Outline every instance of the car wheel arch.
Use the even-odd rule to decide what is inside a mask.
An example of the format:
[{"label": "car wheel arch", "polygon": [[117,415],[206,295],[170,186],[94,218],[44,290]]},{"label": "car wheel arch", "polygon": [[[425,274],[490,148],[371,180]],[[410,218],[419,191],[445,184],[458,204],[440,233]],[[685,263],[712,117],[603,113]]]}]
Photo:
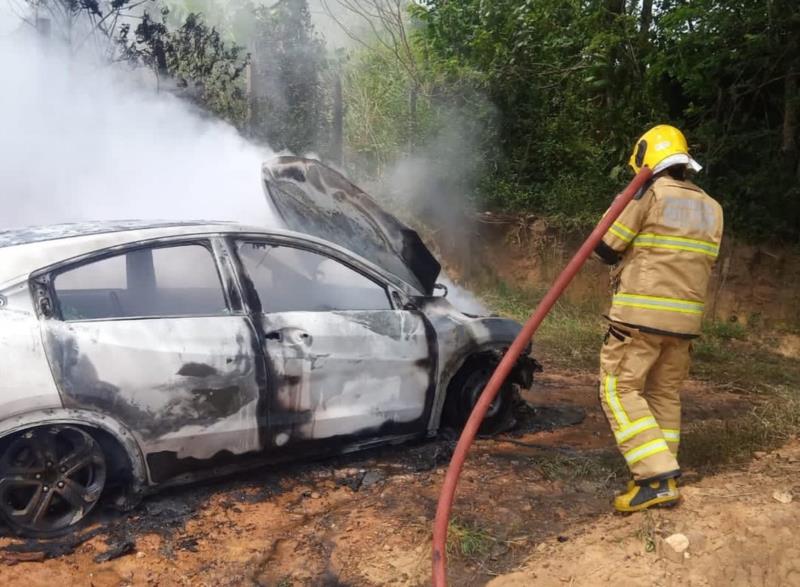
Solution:
[{"label": "car wheel arch", "polygon": [[[455,377],[470,363],[477,362],[496,363],[500,361],[508,348],[508,344],[495,344],[491,343],[467,350],[455,360],[450,361],[441,380],[442,389],[446,390]],[[528,386],[530,377],[534,371],[538,369],[538,363],[534,360],[528,358],[526,354],[522,355],[509,375],[511,381],[523,386]]]},{"label": "car wheel arch", "polygon": [[[469,349],[450,360],[443,370],[440,379],[440,398],[437,404],[434,430],[441,429],[445,403],[453,380],[467,367],[472,368],[477,363],[497,363],[502,357],[508,347],[507,343],[487,343]],[[519,360],[509,376],[512,382],[523,387],[528,387],[537,363],[531,359],[533,363],[529,366],[527,361]]]},{"label": "car wheel arch", "polygon": [[65,409],[48,409],[17,415],[0,423],[0,443],[22,432],[37,428],[53,425],[71,425],[82,429],[92,435],[115,465],[119,467],[119,459],[123,458],[127,461],[128,475],[126,491],[131,497],[141,494],[149,483],[144,459],[138,443],[132,433],[124,426],[112,418],[89,410]]}]

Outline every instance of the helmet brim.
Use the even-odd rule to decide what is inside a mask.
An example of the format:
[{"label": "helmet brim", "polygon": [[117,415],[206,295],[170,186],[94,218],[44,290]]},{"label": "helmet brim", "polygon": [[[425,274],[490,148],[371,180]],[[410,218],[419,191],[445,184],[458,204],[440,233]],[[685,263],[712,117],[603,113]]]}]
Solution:
[{"label": "helmet brim", "polygon": [[663,171],[668,168],[677,165],[685,165],[694,172],[700,172],[703,168],[697,161],[687,154],[679,153],[667,157],[657,164],[653,170],[654,174]]}]

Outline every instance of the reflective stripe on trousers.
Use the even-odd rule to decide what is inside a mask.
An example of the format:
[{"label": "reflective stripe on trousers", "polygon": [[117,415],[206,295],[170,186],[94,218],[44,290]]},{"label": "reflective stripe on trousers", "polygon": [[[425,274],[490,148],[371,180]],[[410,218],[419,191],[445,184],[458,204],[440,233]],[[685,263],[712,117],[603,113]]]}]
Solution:
[{"label": "reflective stripe on trousers", "polygon": [[619,449],[636,480],[646,479],[674,471],[679,468],[676,458],[680,436],[680,404],[679,389],[686,375],[689,361],[689,340],[643,332],[615,324],[616,336],[608,336],[601,353],[601,379],[599,388],[601,403]]},{"label": "reflective stripe on trousers", "polygon": [[658,438],[642,444],[624,453],[624,456],[629,466],[634,464],[648,457],[661,452],[670,452],[666,442],[663,438]]},{"label": "reflective stripe on trousers", "polygon": [[[616,442],[620,444],[648,430],[660,429],[654,417],[646,416],[631,422],[619,398],[616,388],[617,379],[615,376],[607,375],[604,382],[604,391],[607,403],[610,407],[618,427],[614,432]],[[664,438],[658,438],[635,446],[623,454],[629,465],[633,464],[653,454],[669,450]]]},{"label": "reflective stripe on trousers", "polygon": [[676,429],[662,429],[661,432],[667,442],[680,442],[680,431]]}]

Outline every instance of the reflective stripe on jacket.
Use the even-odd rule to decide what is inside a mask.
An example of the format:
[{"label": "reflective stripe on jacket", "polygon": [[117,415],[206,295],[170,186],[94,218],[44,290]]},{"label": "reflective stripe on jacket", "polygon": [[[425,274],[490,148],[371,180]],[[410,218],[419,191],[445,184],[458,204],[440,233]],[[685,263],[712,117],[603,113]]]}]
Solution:
[{"label": "reflective stripe on jacket", "polygon": [[691,182],[661,176],[656,178],[642,197],[631,202],[602,240],[622,257],[609,316],[612,320],[679,334],[699,335],[710,274],[719,251],[723,228],[723,213],[719,204]]}]

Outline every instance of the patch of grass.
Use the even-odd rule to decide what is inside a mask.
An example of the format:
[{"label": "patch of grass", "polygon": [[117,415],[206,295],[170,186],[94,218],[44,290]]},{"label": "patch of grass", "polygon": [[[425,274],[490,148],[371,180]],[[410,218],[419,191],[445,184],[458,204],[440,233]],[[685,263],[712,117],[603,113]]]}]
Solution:
[{"label": "patch of grass", "polygon": [[[534,353],[537,357],[544,358],[548,364],[563,368],[596,369],[605,326],[601,316],[602,312],[600,301],[578,304],[561,300],[557,302],[540,327],[534,338]],[[480,292],[480,297],[495,312],[523,323],[528,319],[546,291],[526,290],[511,287],[504,282],[499,282],[493,287],[487,288]]]},{"label": "patch of grass", "polygon": [[[767,400],[737,418],[723,420],[707,420],[688,423],[682,434],[679,459],[682,467],[710,473],[723,466],[749,460],[755,451],[768,451],[778,448],[800,433],[800,396],[786,389],[768,395]],[[628,478],[628,471],[624,461],[615,449],[586,455],[567,455],[556,453],[546,453],[536,457],[535,461],[545,478],[570,483],[582,480],[588,480],[607,485],[618,479]]]},{"label": "patch of grass", "polygon": [[652,510],[645,510],[640,518],[640,525],[637,531],[637,538],[642,541],[645,552],[654,552],[656,548],[655,522]]},{"label": "patch of grass", "polygon": [[[800,390],[800,360],[787,358],[770,351],[770,338],[739,323],[710,321],[703,325],[703,336],[693,341],[693,376],[728,388],[734,391],[763,393],[773,391],[776,386],[790,386]],[[606,324],[602,317],[604,299],[599,294],[596,299],[577,304],[563,299],[554,306],[534,337],[534,354],[548,366],[570,369],[596,370]],[[516,288],[501,281],[480,291],[479,295],[494,312],[521,322],[526,321],[545,292]]]},{"label": "patch of grass", "polygon": [[[682,433],[679,459],[682,467],[710,473],[724,466],[749,460],[755,451],[768,451],[778,448],[800,433],[800,398],[797,393],[784,389],[769,395],[764,402],[738,417],[724,420],[706,420],[688,423]],[[607,485],[618,479],[626,479],[629,475],[625,462],[615,449],[591,454],[566,455],[557,453],[545,453],[535,458],[535,462],[545,478],[572,483],[582,480],[588,480]]]},{"label": "patch of grass", "polygon": [[710,338],[714,338],[722,340],[745,340],[747,333],[747,329],[741,324],[736,322],[722,321],[708,321],[703,324],[703,336]]},{"label": "patch of grass", "polygon": [[446,549],[449,557],[476,560],[485,560],[490,554],[496,540],[492,535],[475,524],[458,520],[451,520],[449,524]]},{"label": "patch of grass", "polygon": [[616,479],[627,475],[627,469],[623,460],[615,451],[605,451],[595,454],[586,454],[567,455],[556,453],[545,453],[535,459],[536,464],[546,479],[570,482],[581,480],[590,480],[604,483],[608,483]]},{"label": "patch of grass", "polygon": [[741,416],[733,419],[723,420],[708,420],[689,424],[682,434],[680,453],[681,464],[687,467],[706,470],[716,468],[723,465],[747,460],[757,450],[767,451],[781,446],[793,436],[800,433],[800,398],[795,394],[784,391],[770,397],[767,401]]},{"label": "patch of grass", "polygon": [[754,333],[745,330],[740,338],[730,338],[727,329],[721,337],[716,330],[706,331],[705,335],[693,342],[693,358],[692,375],[738,392],[773,393],[777,388],[786,387],[800,389],[800,360],[785,357],[770,350],[774,341],[768,336],[759,337]]},{"label": "patch of grass", "polygon": [[[693,341],[692,376],[723,390],[759,395],[762,400],[758,406],[734,419],[689,423],[683,434],[680,459],[683,465],[690,468],[710,470],[722,465],[748,459],[754,451],[775,449],[800,430],[800,359],[782,356],[773,350],[778,344],[778,334],[767,331],[755,321],[746,327],[739,323],[709,321],[703,325],[703,336]],[[605,324],[601,317],[604,300],[599,294],[596,300],[580,304],[561,299],[541,326],[534,339],[534,353],[546,366],[568,369],[596,369]],[[537,457],[537,463],[547,478],[569,481],[584,479],[600,481],[625,476],[624,462],[615,452],[602,456],[568,456],[554,454]],[[544,293],[513,288],[502,282],[481,292],[481,296],[494,311],[522,322],[527,319]]]}]

